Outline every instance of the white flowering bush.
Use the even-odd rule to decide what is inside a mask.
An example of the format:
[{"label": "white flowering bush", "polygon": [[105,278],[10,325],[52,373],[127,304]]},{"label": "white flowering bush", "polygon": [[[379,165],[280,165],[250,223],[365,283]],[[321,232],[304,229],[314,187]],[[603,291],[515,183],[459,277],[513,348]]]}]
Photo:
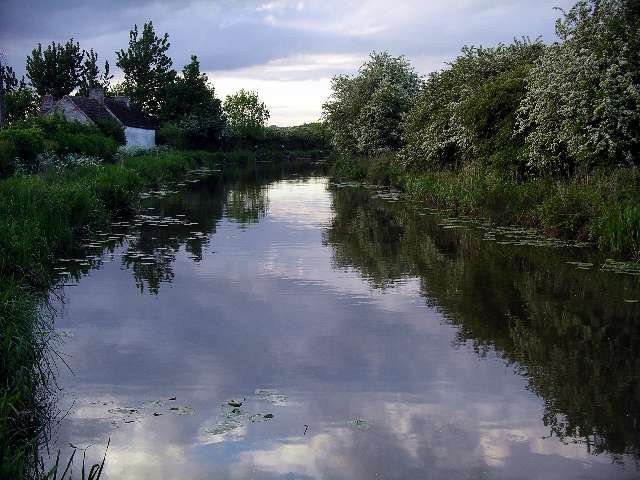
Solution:
[{"label": "white flowering bush", "polygon": [[640,149],[640,3],[627,0],[581,0],[557,22],[556,31],[562,41],[551,46],[539,62],[531,71],[528,80],[528,89],[519,111],[518,132],[526,135],[527,155],[530,167],[539,173],[571,174],[577,170],[587,170],[597,166],[620,166],[638,164]]},{"label": "white flowering bush", "polygon": [[170,146],[162,145],[152,147],[130,146],[123,146],[119,147],[115,155],[115,160],[116,162],[120,161],[125,158],[130,157],[134,157],[152,154],[160,153],[164,153],[171,150]]},{"label": "white flowering bush", "polygon": [[387,52],[379,53],[374,52],[355,76],[340,75],[332,79],[332,89],[330,99],[323,105],[323,114],[332,146],[338,152],[345,155],[357,153],[369,155],[399,148],[401,139],[401,122],[404,114],[409,111],[422,86],[422,80],[404,56],[394,57]]},{"label": "white flowering bush", "polygon": [[[406,167],[421,169],[459,168],[462,164],[482,158],[486,159],[501,153],[517,157],[517,149],[512,148],[520,141],[513,136],[516,112],[525,93],[525,79],[530,68],[541,55],[545,47],[540,41],[533,42],[526,39],[507,45],[501,44],[494,48],[464,47],[461,54],[448,68],[430,75],[415,105],[406,117],[402,128],[404,146],[398,157]],[[507,160],[515,162],[515,158]]]},{"label": "white flowering bush", "polygon": [[85,167],[97,167],[101,166],[103,162],[100,158],[77,153],[57,154],[52,151],[46,150],[37,156],[35,162],[26,163],[16,157],[15,164],[15,174],[25,174],[40,173],[53,170],[59,173],[69,170]]}]

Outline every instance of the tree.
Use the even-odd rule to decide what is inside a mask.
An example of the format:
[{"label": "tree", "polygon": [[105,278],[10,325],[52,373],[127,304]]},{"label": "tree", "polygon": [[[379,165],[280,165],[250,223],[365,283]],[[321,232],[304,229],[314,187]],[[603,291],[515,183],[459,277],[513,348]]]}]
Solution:
[{"label": "tree", "polygon": [[1,65],[2,73],[0,76],[3,80],[3,108],[4,120],[9,125],[30,117],[37,116],[39,109],[39,99],[34,90],[25,82],[24,77],[18,80],[11,66]]},{"label": "tree", "polygon": [[191,61],[182,69],[182,74],[177,76],[171,87],[171,93],[163,107],[161,118],[164,124],[159,133],[160,140],[175,147],[184,148],[192,147],[203,148],[217,146],[221,140],[226,124],[221,101],[215,97],[215,92],[206,75],[200,71],[200,65],[196,55],[191,55]]},{"label": "tree", "polygon": [[640,156],[640,29],[640,3],[629,0],[581,0],[557,21],[556,30],[562,41],[550,46],[541,60],[532,70],[528,78],[528,90],[519,113],[518,126],[521,133],[526,135],[527,153],[530,166],[539,173],[571,174],[578,169],[587,170],[597,166],[638,165]]},{"label": "tree", "polygon": [[422,80],[404,56],[394,57],[387,52],[378,53],[374,52],[355,76],[340,75],[332,78],[331,95],[323,107],[324,118],[327,124],[332,145],[339,152],[345,154],[359,153],[364,154],[372,154],[387,150],[394,150],[399,147],[401,135],[401,119],[410,108],[422,85]]},{"label": "tree", "polygon": [[526,91],[526,79],[529,71],[544,52],[545,47],[542,42],[523,39],[508,45],[501,44],[491,48],[467,46],[448,68],[430,75],[414,105],[403,121],[403,147],[399,156],[404,166],[421,170],[456,168],[471,162],[480,162],[513,173],[522,173],[521,160],[524,141],[522,136],[514,137],[516,114]]},{"label": "tree", "polygon": [[98,58],[98,54],[91,49],[86,55],[82,68],[82,73],[79,88],[79,95],[88,96],[90,90],[94,88],[100,88],[106,91],[110,88],[110,82],[113,77],[110,73],[110,66],[107,60],[105,63],[102,75],[97,62]]},{"label": "tree", "polygon": [[228,125],[232,136],[251,139],[263,138],[266,122],[270,119],[270,114],[265,104],[260,101],[257,92],[242,89],[237,92],[226,97],[223,105],[223,109],[228,121]]},{"label": "tree", "polygon": [[82,63],[85,52],[80,49],[79,43],[74,43],[73,38],[63,44],[52,42],[44,51],[40,43],[26,59],[26,68],[27,76],[39,96],[50,95],[57,99],[69,94],[80,85],[82,74]]},{"label": "tree", "polygon": [[116,52],[117,58],[117,65],[124,72],[124,80],[122,84],[122,90],[130,99],[132,103],[151,116],[158,120],[169,96],[176,74],[172,67],[172,59],[166,54],[170,46],[167,32],[161,38],[156,35],[152,22],[144,23],[142,34],[139,33],[137,25],[130,32],[128,49]]},{"label": "tree", "polygon": [[162,116],[164,120],[175,120],[194,113],[202,109],[209,109],[210,105],[215,99],[215,91],[213,87],[209,82],[207,75],[200,71],[200,64],[196,55],[192,55],[189,63],[183,67],[182,74],[177,76],[171,88],[171,94],[165,104]]}]

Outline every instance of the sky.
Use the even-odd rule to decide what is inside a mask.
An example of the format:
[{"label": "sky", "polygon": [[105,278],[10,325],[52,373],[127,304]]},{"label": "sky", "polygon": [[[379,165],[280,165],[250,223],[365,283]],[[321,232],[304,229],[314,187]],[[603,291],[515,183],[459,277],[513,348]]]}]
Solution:
[{"label": "sky", "polygon": [[257,90],[271,112],[270,124],[285,126],[318,120],[329,93],[331,76],[342,74],[353,74],[372,51],[387,50],[395,55],[405,55],[421,75],[440,69],[456,57],[464,44],[490,46],[524,36],[534,39],[540,37],[546,42],[555,42],[554,25],[559,13],[553,7],[570,8],[573,0],[281,0],[135,0],[0,0],[0,51],[19,73],[24,73],[25,58],[38,43],[63,42],[72,37],[80,42],[82,48],[96,50],[102,61],[109,59],[117,79],[120,74],[115,67],[115,51],[128,46],[128,33],[133,25],[152,20],[157,33],[169,33],[171,48],[169,52],[178,71],[187,63],[191,54],[196,54],[220,98],[241,88]]}]

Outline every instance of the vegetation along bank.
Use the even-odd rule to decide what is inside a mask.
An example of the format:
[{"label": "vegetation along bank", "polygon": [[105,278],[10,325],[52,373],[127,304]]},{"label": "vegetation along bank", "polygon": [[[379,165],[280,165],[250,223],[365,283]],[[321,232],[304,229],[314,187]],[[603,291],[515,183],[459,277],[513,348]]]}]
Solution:
[{"label": "vegetation along bank", "polygon": [[556,22],[558,41],[550,45],[524,38],[493,47],[463,47],[461,55],[446,68],[422,79],[404,57],[394,57],[387,53],[374,53],[355,76],[334,77],[331,96],[324,106],[324,117],[332,146],[338,155],[334,168],[335,176],[398,186],[414,201],[433,207],[486,217],[502,224],[519,224],[543,228],[547,233],[569,239],[591,242],[609,254],[640,260],[640,17],[640,3],[628,0],[580,0]]}]

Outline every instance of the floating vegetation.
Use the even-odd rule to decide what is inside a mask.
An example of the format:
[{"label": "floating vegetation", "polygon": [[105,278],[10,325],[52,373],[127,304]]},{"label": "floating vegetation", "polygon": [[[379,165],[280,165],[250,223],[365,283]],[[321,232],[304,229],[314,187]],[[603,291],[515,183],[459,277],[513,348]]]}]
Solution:
[{"label": "floating vegetation", "polygon": [[225,405],[223,405],[223,412],[219,417],[217,423],[213,426],[204,428],[203,432],[210,435],[221,435],[239,428],[243,425],[243,421],[247,416],[245,412],[236,407],[230,409]]},{"label": "floating vegetation", "polygon": [[192,407],[184,406],[177,406],[169,408],[170,413],[177,415],[192,415],[196,412],[195,411]]},{"label": "floating vegetation", "polygon": [[245,400],[244,397],[242,400],[236,399],[232,399],[228,400],[227,404],[230,406],[235,407],[237,408],[242,406]]},{"label": "floating vegetation", "polygon": [[395,202],[401,200],[402,198],[401,192],[399,191],[387,189],[378,189],[375,193],[371,194],[372,198],[378,198],[383,200]]},{"label": "floating vegetation", "polygon": [[630,262],[616,261],[612,259],[607,259],[603,265],[602,263],[601,270],[616,273],[629,275],[640,276],[640,263]]},{"label": "floating vegetation", "polygon": [[278,391],[273,389],[256,389],[254,393],[257,396],[262,399],[270,402],[275,405],[285,405],[288,399],[286,395],[278,393]]},{"label": "floating vegetation", "polygon": [[568,261],[567,264],[574,265],[579,269],[587,270],[591,270],[594,266],[594,264],[593,263],[585,262],[572,261]]},{"label": "floating vegetation", "polygon": [[115,408],[110,408],[108,411],[109,413],[119,415],[128,415],[135,414],[139,413],[139,410],[134,408],[129,408],[117,407]]},{"label": "floating vegetation", "polygon": [[257,413],[255,414],[250,416],[249,419],[250,422],[255,423],[263,422],[268,421],[274,418],[274,415],[270,413]]},{"label": "floating vegetation", "polygon": [[133,423],[137,423],[142,421],[142,417],[139,412],[139,410],[135,408],[131,408],[115,407],[107,410],[110,414],[119,416],[121,422],[126,424]]},{"label": "floating vegetation", "polygon": [[362,183],[358,182],[333,182],[335,183],[330,184],[336,188],[356,188],[361,187],[364,185]]},{"label": "floating vegetation", "polygon": [[358,418],[351,421],[350,424],[351,427],[358,430],[369,430],[372,426],[370,422],[366,420]]}]

